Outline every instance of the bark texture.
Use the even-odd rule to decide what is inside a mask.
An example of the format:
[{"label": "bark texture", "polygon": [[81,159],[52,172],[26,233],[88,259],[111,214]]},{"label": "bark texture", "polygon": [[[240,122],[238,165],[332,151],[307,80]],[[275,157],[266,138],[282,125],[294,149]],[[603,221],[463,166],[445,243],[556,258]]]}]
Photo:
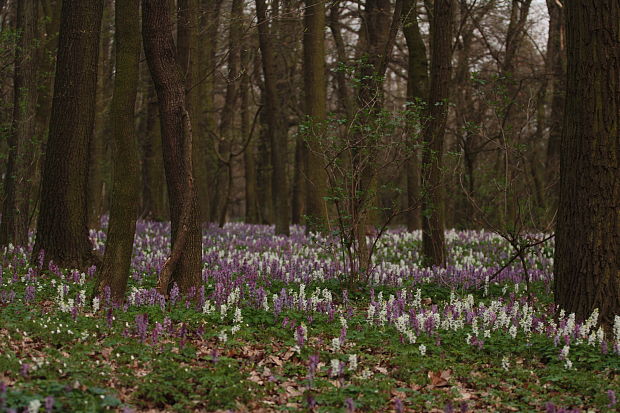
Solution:
[{"label": "bark texture", "polygon": [[326,231],[328,222],[327,207],[325,199],[327,192],[327,178],[324,168],[317,139],[322,139],[326,114],[327,99],[326,94],[325,63],[325,41],[324,37],[326,24],[325,0],[307,0],[304,17],[304,33],[303,40],[305,113],[310,121],[310,138],[305,145],[301,147],[303,151],[305,168],[305,199],[306,231]]},{"label": "bark texture", "polygon": [[110,213],[103,264],[98,273],[99,291],[103,292],[107,285],[110,289],[111,295],[114,301],[123,300],[129,276],[139,201],[139,156],[134,121],[134,114],[139,74],[140,40],[139,0],[116,1],[115,12],[115,43],[116,57],[114,87],[111,109],[111,121],[113,132],[113,156],[114,164],[112,188],[110,200]]},{"label": "bark texture", "polygon": [[556,304],[569,313],[575,313],[579,321],[587,318],[594,309],[599,309],[601,320],[611,326],[614,316],[620,313],[620,3],[616,0],[603,0],[595,2],[584,0],[565,1],[567,41],[567,96],[560,154],[560,193],[556,232],[554,292]]},{"label": "bark texture", "polygon": [[185,102],[185,91],[183,79],[176,59],[177,55],[172,34],[173,25],[166,0],[142,0],[142,15],[144,50],[158,96],[164,164],[169,197],[172,233],[172,249],[171,254],[161,271],[157,288],[164,294],[176,283],[182,293],[189,293],[192,287],[197,288],[201,279],[201,233],[195,192],[193,186],[191,125]]},{"label": "bark texture", "polygon": [[451,74],[453,12],[453,2],[449,0],[436,0],[434,4],[432,26],[432,46],[429,95],[427,117],[423,132],[424,146],[422,158],[422,188],[423,192],[422,209],[423,252],[426,265],[433,266],[445,266],[446,252],[444,233],[445,224],[444,211],[444,196],[442,160],[443,156],[444,136],[448,112],[449,89]]},{"label": "bark texture", "polygon": [[41,201],[35,246],[33,253],[36,258],[41,250],[45,250],[45,261],[51,260],[63,267],[84,268],[93,263],[93,257],[87,222],[88,212],[88,202],[87,197],[89,148],[94,124],[100,25],[102,14],[102,2],[97,0],[63,0],[62,7],[54,90],[48,140],[43,171]]}]

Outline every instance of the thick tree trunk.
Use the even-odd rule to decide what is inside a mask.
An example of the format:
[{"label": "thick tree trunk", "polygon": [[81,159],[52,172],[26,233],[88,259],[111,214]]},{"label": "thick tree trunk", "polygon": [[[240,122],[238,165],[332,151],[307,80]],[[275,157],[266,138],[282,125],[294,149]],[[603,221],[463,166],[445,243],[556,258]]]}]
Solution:
[{"label": "thick tree trunk", "polygon": [[63,0],[52,110],[42,181],[42,190],[34,258],[44,249],[46,261],[52,260],[62,267],[84,268],[93,263],[93,257],[87,224],[88,210],[87,196],[89,147],[94,124],[100,25],[102,14],[102,2],[97,0]]},{"label": "thick tree trunk", "polygon": [[616,0],[602,0],[595,2],[584,0],[565,2],[567,40],[567,97],[560,155],[560,193],[556,232],[554,292],[556,304],[569,313],[575,313],[578,320],[586,319],[595,308],[599,310],[601,319],[609,327],[613,324],[615,315],[620,314],[620,48],[620,2]]},{"label": "thick tree trunk", "polygon": [[304,18],[304,35],[303,39],[304,53],[304,71],[305,113],[311,122],[311,136],[304,148],[305,162],[305,201],[306,231],[326,231],[328,223],[327,206],[325,198],[327,194],[327,178],[322,160],[318,139],[323,139],[327,108],[325,69],[325,41],[324,37],[326,21],[324,0],[307,0]]},{"label": "thick tree trunk", "polygon": [[107,285],[110,289],[112,298],[116,301],[121,301],[124,297],[129,275],[138,208],[139,194],[139,157],[134,122],[134,111],[136,100],[139,70],[140,46],[140,25],[139,0],[116,1],[115,12],[115,40],[116,60],[113,97],[111,107],[111,122],[113,130],[113,157],[114,163],[109,222],[107,232],[106,246],[103,263],[98,273],[99,293],[103,292]]},{"label": "thick tree trunk", "polygon": [[4,200],[0,225],[0,245],[5,245],[9,243],[26,246],[28,242],[30,203],[33,190],[32,180],[34,168],[35,154],[38,149],[35,134],[35,120],[37,100],[37,56],[36,43],[38,35],[38,6],[32,1],[19,1],[17,5],[16,28],[19,34],[18,42],[15,51],[15,65],[13,82],[14,102],[11,128],[9,132],[9,154],[4,183]]},{"label": "thick tree trunk", "polygon": [[423,193],[422,206],[423,253],[426,265],[444,266],[446,261],[446,252],[444,234],[445,221],[444,214],[444,180],[442,164],[445,128],[448,112],[449,87],[451,74],[453,9],[453,2],[449,0],[435,0],[432,24],[432,46],[430,80],[430,92],[428,102],[427,119],[423,130],[424,146],[422,161],[422,189]]},{"label": "thick tree trunk", "polygon": [[[408,51],[407,101],[413,104],[412,109],[416,111],[421,109],[418,105],[428,97],[428,64],[425,45],[420,31],[416,9],[417,0],[404,0],[402,19],[404,33]],[[407,182],[407,203],[406,224],[409,231],[421,229],[421,214],[419,206],[420,192],[420,177],[418,152],[413,148],[418,139],[418,131],[420,127],[415,119],[416,124],[410,126],[414,135],[410,138],[411,148],[405,165]]]},{"label": "thick tree trunk", "polygon": [[274,51],[272,40],[270,36],[271,32],[266,14],[266,5],[265,0],[256,0],[257,21],[264,79],[265,105],[265,112],[270,140],[273,185],[272,183],[275,224],[275,233],[281,235],[289,235],[290,212],[288,204],[288,185],[286,173],[287,155],[287,129],[282,114],[281,98],[278,94]]},{"label": "thick tree trunk", "polygon": [[168,186],[172,232],[172,248],[171,255],[162,268],[158,285],[160,292],[166,293],[175,282],[183,293],[188,293],[192,287],[198,288],[201,280],[201,229],[199,221],[196,197],[193,187],[191,125],[185,102],[185,90],[181,73],[176,60],[177,55],[172,34],[172,20],[165,0],[142,0],[142,11],[143,37],[145,53],[158,96],[165,172]]}]

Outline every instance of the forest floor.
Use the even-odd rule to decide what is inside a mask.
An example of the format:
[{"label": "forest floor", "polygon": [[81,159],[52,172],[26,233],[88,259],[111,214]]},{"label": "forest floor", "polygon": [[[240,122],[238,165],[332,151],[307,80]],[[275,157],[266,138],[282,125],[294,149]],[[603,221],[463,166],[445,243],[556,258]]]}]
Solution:
[{"label": "forest floor", "polygon": [[[301,228],[295,228],[290,238],[274,237],[271,227],[229,224],[223,229],[212,227],[204,230],[203,285],[192,297],[179,297],[175,289],[167,301],[153,290],[157,273],[168,253],[168,224],[139,222],[127,304],[115,309],[106,298],[89,302],[93,271],[86,274],[29,264],[29,249],[10,248],[1,255],[0,298],[0,411],[94,412],[101,411],[233,411],[244,412],[307,411],[318,412],[359,411],[404,412],[617,411],[616,394],[620,395],[620,337],[605,336],[594,316],[582,325],[566,314],[556,316],[550,291],[553,244],[542,245],[529,256],[532,298],[528,298],[520,266],[510,267],[490,283],[485,281],[510,258],[511,248],[495,235],[483,232],[448,232],[449,266],[444,271],[419,268],[420,234],[391,230],[379,245],[370,282],[359,288],[345,288],[340,281],[344,270],[337,250],[324,239],[304,237]],[[97,249],[104,248],[104,232],[91,233]]]}]

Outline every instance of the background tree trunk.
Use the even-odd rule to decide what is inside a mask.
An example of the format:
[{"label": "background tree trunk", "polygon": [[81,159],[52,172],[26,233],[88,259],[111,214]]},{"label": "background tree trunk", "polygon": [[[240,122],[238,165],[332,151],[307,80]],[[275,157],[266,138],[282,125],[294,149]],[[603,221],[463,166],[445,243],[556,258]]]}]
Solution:
[{"label": "background tree trunk", "polygon": [[567,40],[567,97],[560,155],[560,193],[556,232],[554,279],[555,302],[558,306],[582,320],[588,317],[594,309],[599,309],[601,320],[609,326],[613,325],[615,315],[620,314],[620,83],[620,3],[616,0],[602,0],[595,2],[584,0],[565,1]]},{"label": "background tree trunk", "polygon": [[432,50],[431,57],[430,90],[427,115],[423,132],[424,144],[422,160],[422,189],[423,193],[422,206],[423,252],[427,265],[444,266],[446,259],[446,252],[444,234],[445,223],[444,212],[444,181],[442,163],[444,140],[444,135],[448,112],[449,84],[450,86],[452,47],[453,4],[451,0],[436,0],[434,4],[432,26]]},{"label": "background tree trunk", "polygon": [[172,249],[171,256],[164,268],[170,270],[170,279],[163,277],[159,286],[161,291],[168,289],[176,282],[183,293],[188,293],[192,287],[197,288],[201,279],[201,228],[199,222],[196,195],[193,186],[191,146],[191,126],[185,104],[185,89],[177,61],[177,55],[172,34],[172,20],[165,0],[142,0],[142,11],[143,37],[145,53],[158,96],[164,163],[169,197],[172,232]]},{"label": "background tree trunk", "polygon": [[112,0],[104,0],[98,67],[96,107],[94,130],[91,140],[89,155],[89,173],[88,194],[89,204],[88,208],[89,214],[88,221],[89,229],[99,229],[101,216],[105,209],[107,186],[109,182],[107,178],[109,153],[109,136],[111,136],[110,108],[113,86],[113,60],[114,4]]},{"label": "background tree trunk", "polygon": [[100,25],[102,13],[102,2],[97,0],[63,0],[52,110],[42,180],[41,202],[34,253],[34,258],[44,249],[46,261],[52,260],[62,267],[84,268],[93,263],[93,257],[87,224],[88,210],[87,200],[89,147],[94,125]]},{"label": "background tree trunk", "polygon": [[557,205],[560,146],[562,130],[563,115],[565,103],[566,62],[564,12],[563,8],[558,5],[558,0],[547,0],[547,7],[549,15],[549,24],[546,69],[551,77],[552,93],[551,108],[548,123],[549,133],[545,164],[546,174],[546,182],[550,187],[550,193],[553,205]]},{"label": "background tree trunk", "polygon": [[219,127],[219,140],[218,148],[219,156],[218,179],[217,216],[219,226],[223,227],[226,220],[226,216],[231,195],[232,173],[232,160],[231,154],[235,134],[234,129],[234,121],[235,109],[238,97],[238,80],[241,62],[241,41],[243,25],[243,0],[233,0],[231,5],[228,62],[228,77],[226,85],[226,94]]},{"label": "background tree trunk", "polygon": [[147,75],[146,109],[145,132],[143,137],[142,146],[142,210],[141,214],[143,218],[158,221],[162,221],[168,218],[167,210],[165,180],[163,162],[161,131],[159,116],[159,110],[155,88],[149,72]]},{"label": "background tree trunk", "polygon": [[278,96],[274,51],[268,21],[266,15],[266,5],[265,0],[256,0],[257,21],[264,79],[265,105],[264,111],[266,118],[270,140],[272,172],[272,184],[275,221],[275,233],[289,236],[290,211],[288,205],[288,184],[286,175],[287,153],[287,129],[282,118],[282,109],[280,96]]},{"label": "background tree trunk", "polygon": [[12,122],[8,137],[9,149],[9,156],[4,181],[4,200],[0,225],[0,245],[12,244],[26,246],[28,242],[29,219],[31,196],[33,192],[32,180],[34,176],[34,154],[38,151],[35,133],[36,129],[37,83],[37,57],[36,42],[38,38],[38,5],[31,1],[19,1],[17,5],[16,28],[19,36],[15,50],[15,64],[13,84],[14,92]]},{"label": "background tree trunk", "polygon": [[126,0],[115,2],[115,41],[116,59],[113,97],[111,107],[111,121],[113,132],[113,158],[114,162],[113,179],[110,201],[110,214],[107,232],[106,247],[102,265],[98,274],[99,292],[103,292],[105,287],[109,285],[113,301],[123,300],[129,275],[139,201],[139,158],[134,119],[134,111],[136,100],[139,70],[140,46],[140,25],[139,0]]},{"label": "background tree trunk", "polygon": [[256,147],[254,133],[250,124],[250,77],[248,70],[251,63],[249,54],[246,49],[247,45],[242,51],[241,56],[241,60],[246,69],[243,72],[241,79],[240,91],[241,111],[241,136],[245,139],[249,139],[248,144],[243,154],[245,181],[245,223],[256,224],[260,223],[259,216],[258,189],[256,163]]},{"label": "background tree trunk", "polygon": [[[411,110],[417,111],[421,109],[420,105],[428,96],[428,64],[425,45],[419,28],[416,7],[417,0],[404,0],[402,20],[404,34],[408,51],[407,86],[407,102],[412,102]],[[410,137],[411,149],[405,165],[407,185],[407,201],[406,224],[409,231],[421,229],[421,217],[419,205],[420,191],[420,178],[418,152],[414,147],[418,136]],[[412,132],[416,134],[420,126],[414,119],[415,124],[409,126],[415,128]]]}]

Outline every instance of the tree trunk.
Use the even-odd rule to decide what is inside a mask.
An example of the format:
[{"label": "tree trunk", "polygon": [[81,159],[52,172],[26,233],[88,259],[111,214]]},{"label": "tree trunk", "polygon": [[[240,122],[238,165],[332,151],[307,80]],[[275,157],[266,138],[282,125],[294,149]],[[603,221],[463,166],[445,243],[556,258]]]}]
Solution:
[{"label": "tree trunk", "polygon": [[449,87],[451,74],[453,9],[453,2],[449,0],[436,0],[434,4],[432,27],[432,45],[430,83],[430,91],[428,103],[427,119],[423,130],[424,146],[422,158],[422,188],[423,193],[422,208],[423,253],[426,265],[439,266],[445,266],[446,258],[446,251],[444,235],[444,181],[442,163],[445,130],[448,112]]},{"label": "tree trunk", "polygon": [[142,0],[142,11],[143,37],[145,53],[158,96],[164,163],[169,196],[172,234],[172,242],[171,255],[162,268],[158,285],[160,292],[166,293],[175,282],[182,293],[188,293],[192,287],[197,288],[201,280],[201,229],[199,221],[196,196],[193,187],[191,125],[185,102],[185,90],[181,73],[176,60],[177,55],[172,34],[172,20],[165,0]]},{"label": "tree trunk", "polygon": [[88,224],[90,229],[99,229],[101,215],[105,209],[106,175],[106,168],[108,153],[106,143],[112,126],[109,117],[110,105],[113,87],[112,81],[113,73],[113,64],[112,39],[114,31],[113,14],[113,1],[105,0],[103,12],[98,69],[96,107],[94,130],[91,140],[89,155],[89,169],[88,197],[89,201],[88,212]]},{"label": "tree trunk", "polygon": [[243,0],[233,0],[231,5],[228,62],[228,77],[226,85],[226,94],[219,127],[219,139],[218,150],[219,154],[218,183],[217,187],[219,192],[217,208],[219,226],[223,227],[225,222],[231,195],[232,173],[232,160],[231,153],[234,136],[233,123],[238,94],[238,82],[241,60],[240,54],[243,24]]},{"label": "tree trunk", "polygon": [[578,320],[585,320],[595,308],[599,310],[601,321],[611,328],[615,315],[620,314],[620,82],[620,2],[616,0],[602,0],[595,2],[584,0],[565,2],[567,40],[567,64],[566,103],[560,155],[560,194],[556,230],[556,244],[554,264],[554,289],[556,305],[570,313],[575,313]]},{"label": "tree trunk", "polygon": [[304,73],[305,113],[311,122],[311,136],[304,148],[305,162],[305,199],[306,231],[326,231],[328,223],[327,206],[325,198],[327,194],[327,179],[317,139],[322,139],[324,134],[327,108],[325,69],[325,41],[324,37],[326,21],[324,0],[306,0],[306,6],[304,18],[304,35],[303,39],[304,53]]},{"label": "tree trunk", "polygon": [[89,148],[94,124],[100,25],[102,14],[102,2],[97,0],[63,0],[62,8],[54,91],[48,139],[43,172],[41,200],[36,240],[33,253],[36,258],[41,250],[45,250],[45,261],[52,260],[61,267],[84,268],[93,263],[93,258],[87,222],[88,212],[88,202],[87,197]]},{"label": "tree trunk", "polygon": [[141,216],[146,219],[158,221],[164,221],[168,216],[166,209],[166,191],[164,179],[164,173],[161,134],[157,97],[154,85],[149,73],[148,75],[148,83],[146,95],[146,111],[145,132],[142,143],[142,209]]},{"label": "tree trunk", "polygon": [[[420,111],[420,103],[428,97],[428,64],[425,45],[420,31],[416,9],[417,0],[404,0],[402,20],[403,26],[403,32],[405,36],[408,52],[407,93],[407,101],[412,104],[411,110]],[[420,190],[420,178],[418,154],[414,147],[418,139],[418,133],[420,126],[417,120],[413,119],[415,124],[409,126],[413,128],[414,136],[410,137],[411,153],[407,154],[408,158],[405,165],[407,182],[407,202],[406,223],[409,231],[421,228],[421,215],[419,206]]]},{"label": "tree trunk", "polygon": [[13,82],[14,100],[11,128],[9,132],[9,154],[4,183],[4,200],[0,225],[0,245],[14,244],[24,246],[28,244],[29,217],[31,196],[33,187],[32,182],[34,167],[34,153],[38,150],[35,132],[35,119],[37,100],[37,58],[36,43],[38,35],[38,7],[33,1],[19,1],[17,5],[16,28],[19,34],[18,42],[15,51],[15,65]]},{"label": "tree trunk", "polygon": [[139,0],[127,0],[115,2],[115,40],[116,60],[113,97],[111,107],[111,121],[113,132],[113,155],[114,163],[109,222],[107,232],[106,247],[102,265],[98,274],[99,293],[103,292],[107,285],[110,289],[111,295],[114,301],[121,301],[124,297],[129,275],[138,210],[139,192],[139,157],[134,122],[134,111],[136,100],[139,70],[140,46],[140,37]]},{"label": "tree trunk", "polygon": [[218,219],[216,206],[218,202],[217,177],[218,158],[215,152],[216,143],[213,136],[217,130],[218,124],[217,119],[218,115],[215,102],[216,91],[215,84],[217,65],[216,57],[219,23],[222,0],[201,0],[202,10],[200,21],[199,42],[198,55],[200,61],[199,68],[199,77],[196,87],[199,93],[200,117],[196,119],[194,131],[195,140],[194,161],[196,176],[196,186],[199,203],[201,222],[214,222]]},{"label": "tree trunk", "polygon": [[547,5],[549,16],[549,29],[547,47],[546,69],[551,75],[552,92],[551,107],[548,123],[549,133],[545,165],[546,173],[546,182],[550,187],[550,193],[553,205],[557,205],[560,144],[561,140],[563,116],[565,101],[565,87],[566,63],[564,13],[557,0],[547,0]]},{"label": "tree trunk", "polygon": [[[255,224],[259,223],[259,214],[256,160],[256,153],[252,127],[250,124],[250,77],[246,70],[242,73],[240,90],[241,110],[240,116],[241,118],[241,136],[249,141],[243,154],[245,179],[245,222],[251,224]],[[250,62],[247,55],[249,54],[243,49],[241,58],[244,65],[248,67]]]},{"label": "tree trunk", "polygon": [[265,0],[256,0],[257,20],[263,72],[264,76],[265,108],[271,147],[272,179],[273,200],[275,217],[275,234],[289,236],[290,211],[288,205],[288,186],[286,174],[287,154],[287,131],[282,114],[281,98],[278,94],[274,51],[267,18]]}]

